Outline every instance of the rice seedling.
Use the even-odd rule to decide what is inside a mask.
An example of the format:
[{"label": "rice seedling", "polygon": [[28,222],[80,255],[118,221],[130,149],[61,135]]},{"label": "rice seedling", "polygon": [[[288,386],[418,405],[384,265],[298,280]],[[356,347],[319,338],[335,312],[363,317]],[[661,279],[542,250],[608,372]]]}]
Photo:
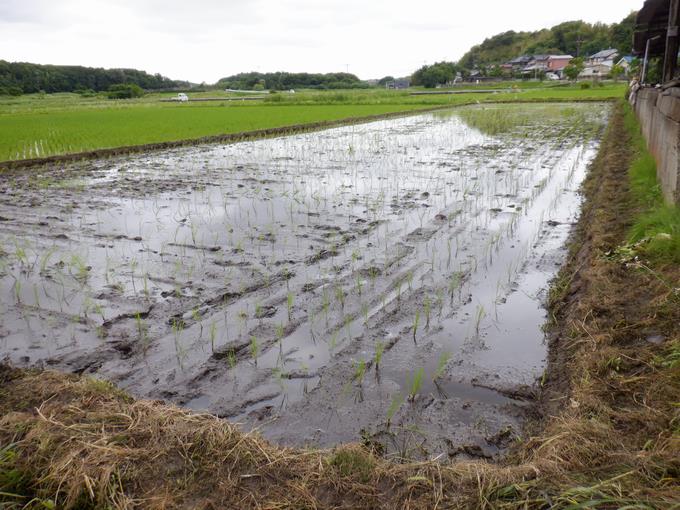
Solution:
[{"label": "rice seedling", "polygon": [[358,385],[361,386],[366,372],[366,363],[364,359],[360,359],[358,363],[355,364],[353,380],[357,381]]},{"label": "rice seedling", "polygon": [[353,272],[356,263],[361,257],[359,252],[357,251],[359,250],[353,250],[351,254],[352,268]]},{"label": "rice seedling", "polygon": [[26,267],[28,263],[28,260],[26,252],[24,247],[23,246],[19,246],[18,242],[15,239],[15,257],[22,267]]},{"label": "rice seedling", "polygon": [[51,257],[55,253],[56,249],[52,247],[49,249],[42,255],[40,263],[40,274],[45,276],[46,272],[47,266]]},{"label": "rice seedling", "polygon": [[324,315],[326,326],[328,326],[328,316],[330,305],[330,299],[327,292],[326,288],[323,289],[322,298],[322,308]]},{"label": "rice seedling", "polygon": [[129,264],[130,266],[130,272],[133,291],[134,292],[136,293],[135,280],[135,272],[137,265],[137,261],[136,259],[132,259]]},{"label": "rice seedling", "polygon": [[425,329],[428,330],[430,326],[431,301],[429,297],[427,296],[426,296],[423,303],[426,320]]},{"label": "rice seedling", "polygon": [[17,304],[21,304],[21,282],[19,279],[15,279],[14,286],[14,291],[15,299]]},{"label": "rice seedling", "polygon": [[433,381],[437,381],[445,374],[446,366],[450,360],[452,356],[450,352],[444,351],[439,357],[434,375],[433,376]]},{"label": "rice seedling", "polygon": [[182,370],[184,369],[183,364],[184,351],[181,342],[181,336],[184,329],[184,325],[183,321],[177,319],[173,319],[172,324],[172,331],[173,329],[175,348],[176,356],[179,365]]},{"label": "rice seedling", "polygon": [[376,371],[379,371],[384,351],[385,346],[383,342],[377,340],[375,348],[374,360]]},{"label": "rice seedling", "polygon": [[198,323],[200,328],[199,339],[199,340],[202,339],[203,331],[203,326],[201,314],[197,308],[196,308],[192,310],[191,315],[194,322]]},{"label": "rice seedling", "polygon": [[343,289],[339,285],[335,287],[335,293],[336,299],[340,304],[341,310],[344,310],[345,300],[345,294]]},{"label": "rice seedling", "polygon": [[486,316],[486,311],[483,305],[479,304],[477,307],[475,317],[475,332],[476,338],[479,338],[480,332],[480,326],[482,321]]},{"label": "rice seedling", "polygon": [[371,283],[371,287],[375,289],[375,284],[377,277],[379,273],[378,269],[374,267],[371,267],[368,272]]},{"label": "rice seedling", "polygon": [[449,290],[451,301],[453,301],[455,292],[460,286],[462,276],[460,272],[454,272],[449,279]]},{"label": "rice seedling", "polygon": [[292,312],[294,304],[294,297],[293,295],[290,291],[287,295],[287,307],[288,321],[290,322],[292,319]]},{"label": "rice seedling", "polygon": [[413,337],[414,343],[417,343],[416,338],[418,328],[420,320],[420,309],[417,309],[414,317],[413,326]]},{"label": "rice seedling", "polygon": [[409,383],[409,389],[408,402],[414,402],[422,386],[424,378],[425,372],[423,367],[421,367],[415,371],[412,376]]},{"label": "rice seedling", "polygon": [[338,330],[335,330],[332,334],[329,343],[329,347],[330,351],[332,351],[336,348],[337,344]]},{"label": "rice seedling", "polygon": [[233,350],[229,350],[227,353],[227,357],[226,357],[228,365],[230,369],[234,369],[237,363],[237,360],[235,352]]},{"label": "rice seedling", "polygon": [[389,429],[391,425],[392,420],[397,412],[404,402],[404,397],[400,394],[396,394],[392,399],[387,411],[386,418],[386,428]]},{"label": "rice seedling", "polygon": [[215,321],[213,321],[210,326],[210,330],[209,334],[211,347],[211,351],[214,355],[215,350],[215,346],[217,334],[217,325]]},{"label": "rice seedling", "polygon": [[257,339],[253,334],[250,339],[250,343],[249,347],[251,356],[253,359],[255,366],[257,366],[257,360],[259,353],[259,345]]}]

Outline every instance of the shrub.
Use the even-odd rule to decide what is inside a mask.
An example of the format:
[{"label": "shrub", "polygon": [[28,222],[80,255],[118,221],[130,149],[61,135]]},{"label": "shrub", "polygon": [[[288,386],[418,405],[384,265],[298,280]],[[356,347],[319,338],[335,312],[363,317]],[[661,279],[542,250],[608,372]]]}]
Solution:
[{"label": "shrub", "polygon": [[19,87],[13,86],[10,86],[6,87],[0,87],[0,96],[4,95],[15,96],[19,96],[23,94],[23,90]]},{"label": "shrub", "polygon": [[135,84],[129,83],[124,84],[119,84],[113,85],[109,88],[108,93],[108,99],[128,99],[132,98],[141,97],[145,94],[142,88]]},{"label": "shrub", "polygon": [[583,90],[592,88],[591,87],[591,84],[588,82],[584,82],[580,84],[580,88]]},{"label": "shrub", "polygon": [[78,89],[74,91],[76,93],[83,97],[94,97],[98,94],[92,89],[87,88],[89,89]]}]

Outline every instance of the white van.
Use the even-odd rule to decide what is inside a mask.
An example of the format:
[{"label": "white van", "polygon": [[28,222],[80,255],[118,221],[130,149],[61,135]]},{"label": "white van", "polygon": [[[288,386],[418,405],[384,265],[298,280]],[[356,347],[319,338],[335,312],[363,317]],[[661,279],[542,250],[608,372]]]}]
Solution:
[{"label": "white van", "polygon": [[189,99],[187,95],[188,94],[182,93],[178,93],[177,97],[171,98],[175,101],[183,102],[187,102]]}]

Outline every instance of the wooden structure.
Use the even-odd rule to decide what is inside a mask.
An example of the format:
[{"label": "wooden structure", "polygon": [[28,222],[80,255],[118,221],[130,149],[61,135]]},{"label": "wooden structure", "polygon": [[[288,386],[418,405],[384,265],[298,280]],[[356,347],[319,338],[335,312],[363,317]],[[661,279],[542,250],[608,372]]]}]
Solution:
[{"label": "wooden structure", "polygon": [[[634,51],[638,56],[645,55],[642,79],[642,87],[632,96],[635,110],[650,152],[657,163],[657,176],[667,203],[680,205],[680,79],[678,79],[678,50],[680,46],[679,30],[680,20],[680,0],[647,0],[637,16],[634,38]],[[643,86],[650,57],[663,57],[663,68],[660,86]]]},{"label": "wooden structure", "polygon": [[680,0],[647,0],[639,12],[636,21],[636,27],[634,37],[634,53],[639,56],[644,56],[646,65],[648,58],[664,56],[662,79],[663,84],[676,78],[678,55],[678,51],[680,47]]}]

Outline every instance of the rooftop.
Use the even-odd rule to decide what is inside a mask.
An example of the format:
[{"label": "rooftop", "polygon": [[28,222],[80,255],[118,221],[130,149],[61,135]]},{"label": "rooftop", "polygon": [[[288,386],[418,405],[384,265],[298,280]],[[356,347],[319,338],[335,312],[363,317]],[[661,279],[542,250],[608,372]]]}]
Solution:
[{"label": "rooftop", "polygon": [[605,59],[610,58],[617,54],[618,54],[618,50],[611,48],[596,53],[589,58],[594,59]]}]

